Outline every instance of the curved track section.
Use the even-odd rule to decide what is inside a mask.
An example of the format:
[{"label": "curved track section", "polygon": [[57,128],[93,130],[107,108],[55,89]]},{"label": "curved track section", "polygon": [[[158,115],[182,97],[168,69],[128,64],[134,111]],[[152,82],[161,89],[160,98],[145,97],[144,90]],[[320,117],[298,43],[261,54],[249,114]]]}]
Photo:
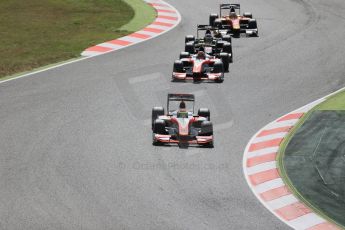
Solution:
[{"label": "curved track section", "polygon": [[295,229],[305,229],[309,230],[322,229],[328,229],[333,230],[340,229],[334,224],[325,219],[316,213],[291,192],[289,186],[285,184],[278,169],[277,156],[283,140],[289,133],[291,129],[295,126],[305,113],[318,104],[325,100],[323,98],[281,117],[267,125],[255,134],[249,142],[244,153],[243,164],[244,173],[246,177],[248,184],[256,196],[267,209],[284,222]]},{"label": "curved track section", "polygon": [[89,57],[103,54],[128,47],[156,37],[176,27],[181,20],[181,17],[179,13],[174,7],[167,3],[161,0],[144,0],[156,10],[157,16],[155,20],[149,25],[141,30],[120,38],[102,43],[88,48],[82,52],[81,56]]},{"label": "curved track section", "polygon": [[[345,35],[344,26],[345,4],[342,0],[323,1],[319,0],[241,0],[243,11],[251,11],[259,23],[260,38],[234,39],[234,62],[223,84],[212,84],[170,83],[172,64],[183,47],[184,35],[194,33],[196,24],[208,23],[208,13],[217,12],[220,0],[169,1],[182,14],[182,21],[176,28],[157,38],[121,50],[35,74],[30,77],[5,82],[0,85],[0,226],[5,229],[210,229],[285,229],[289,228],[261,205],[248,188],[242,173],[242,154],[248,140],[260,128],[275,118],[344,85],[344,80]],[[181,92],[194,93],[197,97],[197,107],[209,107],[214,121],[216,142],[214,149],[191,148],[187,149],[151,147],[150,112],[152,106],[166,104],[166,92]]]}]

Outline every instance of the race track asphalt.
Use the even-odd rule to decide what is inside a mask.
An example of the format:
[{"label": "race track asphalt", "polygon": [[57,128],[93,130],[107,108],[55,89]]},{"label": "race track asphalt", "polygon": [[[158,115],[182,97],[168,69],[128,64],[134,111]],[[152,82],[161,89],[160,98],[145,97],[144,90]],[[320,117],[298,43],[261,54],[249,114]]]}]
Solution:
[{"label": "race track asphalt", "polygon": [[[184,229],[289,229],[257,201],[245,181],[242,171],[242,156],[246,143],[256,131],[279,116],[344,86],[345,54],[345,1],[339,0],[241,0],[242,11],[251,11],[258,21],[260,37],[233,39],[234,62],[223,84],[170,83],[173,62],[183,48],[184,34],[195,33],[195,24],[207,24],[209,12],[217,12],[220,0],[174,0],[169,2],[179,10],[183,18],[181,24],[171,31],[158,38],[115,52],[0,84],[0,229]],[[167,92],[180,92],[195,93],[197,97],[197,107],[208,107],[211,111],[211,118],[216,128],[214,149],[163,147],[152,147],[151,142],[150,115],[152,106],[165,105]]]}]

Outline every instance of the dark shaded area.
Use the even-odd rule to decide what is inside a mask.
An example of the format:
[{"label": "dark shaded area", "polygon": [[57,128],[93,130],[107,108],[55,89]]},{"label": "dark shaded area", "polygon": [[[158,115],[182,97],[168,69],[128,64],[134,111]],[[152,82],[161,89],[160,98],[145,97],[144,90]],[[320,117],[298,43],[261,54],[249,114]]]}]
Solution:
[{"label": "dark shaded area", "polygon": [[339,223],[345,226],[345,131],[345,111],[316,111],[311,114],[309,119],[303,124],[288,145],[285,152],[284,161],[285,168],[288,175],[293,184],[301,195],[316,207],[323,211],[327,215]]}]

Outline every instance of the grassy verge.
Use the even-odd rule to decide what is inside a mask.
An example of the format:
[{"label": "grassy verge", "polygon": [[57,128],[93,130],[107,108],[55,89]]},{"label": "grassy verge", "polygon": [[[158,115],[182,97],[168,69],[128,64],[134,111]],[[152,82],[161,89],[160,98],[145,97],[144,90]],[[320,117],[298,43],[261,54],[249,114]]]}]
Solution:
[{"label": "grassy verge", "polygon": [[135,14],[131,21],[128,23],[119,28],[120,31],[137,31],[141,29],[145,26],[149,24],[155,20],[156,14],[155,10],[147,4],[143,4],[143,0],[125,0],[125,2],[131,6],[135,12]]},{"label": "grassy verge", "polygon": [[0,78],[20,72],[27,71],[46,65],[78,57],[83,50],[88,47],[102,42],[123,36],[147,25],[154,19],[155,13],[153,9],[141,0],[77,0],[32,0],[28,1],[16,0],[9,1],[0,1],[0,61]]},{"label": "grassy verge", "polygon": [[334,95],[327,99],[327,100],[316,107],[314,108],[317,110],[345,110],[345,91],[342,91]]},{"label": "grassy verge", "polygon": [[303,196],[297,189],[292,182],[287,174],[283,160],[284,160],[284,155],[287,147],[292,139],[296,133],[301,127],[308,119],[314,111],[319,110],[345,110],[345,91],[342,91],[332,96],[331,96],[325,101],[316,106],[307,113],[302,118],[295,126],[288,135],[283,141],[279,149],[278,156],[277,155],[278,169],[280,174],[285,184],[289,187],[293,194],[309,207],[316,213],[317,213],[325,219],[343,229],[345,227],[340,225],[332,219],[327,216],[324,212],[312,205],[310,201]]}]

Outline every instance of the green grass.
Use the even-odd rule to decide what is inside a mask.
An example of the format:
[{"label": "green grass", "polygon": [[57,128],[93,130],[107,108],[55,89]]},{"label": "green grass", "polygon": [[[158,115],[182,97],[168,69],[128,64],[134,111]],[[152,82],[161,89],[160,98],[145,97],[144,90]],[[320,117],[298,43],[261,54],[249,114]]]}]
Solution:
[{"label": "green grass", "polygon": [[315,109],[320,110],[345,110],[345,91],[342,91],[334,95],[329,98],[324,102],[317,106]]},{"label": "green grass", "polygon": [[[105,41],[118,38],[134,31],[135,29],[144,27],[152,21],[155,16],[154,10],[141,0],[128,0],[126,1],[118,0],[38,0],[22,1],[24,0],[0,0],[0,77],[11,75],[19,72],[28,71],[46,65],[78,57],[83,50],[88,47]],[[146,16],[138,16],[142,14]]]},{"label": "green grass", "polygon": [[119,28],[119,30],[124,31],[137,31],[143,28],[143,24],[147,25],[154,21],[156,14],[155,10],[147,4],[143,4],[143,0],[125,0],[125,2],[131,6],[134,10],[135,14],[131,21],[127,24],[126,24]]},{"label": "green grass", "polygon": [[304,196],[300,194],[293,184],[288,176],[283,162],[284,158],[285,151],[289,143],[292,139],[295,134],[298,130],[305,122],[309,118],[313,111],[318,110],[345,110],[345,90],[329,97],[323,102],[313,108],[307,113],[303,116],[290,132],[287,137],[285,137],[279,149],[277,157],[278,167],[279,172],[284,182],[289,188],[292,192],[298,198],[309,207],[316,213],[317,213],[325,219],[333,223],[343,230],[345,227],[340,225],[320,210],[312,205]]}]

